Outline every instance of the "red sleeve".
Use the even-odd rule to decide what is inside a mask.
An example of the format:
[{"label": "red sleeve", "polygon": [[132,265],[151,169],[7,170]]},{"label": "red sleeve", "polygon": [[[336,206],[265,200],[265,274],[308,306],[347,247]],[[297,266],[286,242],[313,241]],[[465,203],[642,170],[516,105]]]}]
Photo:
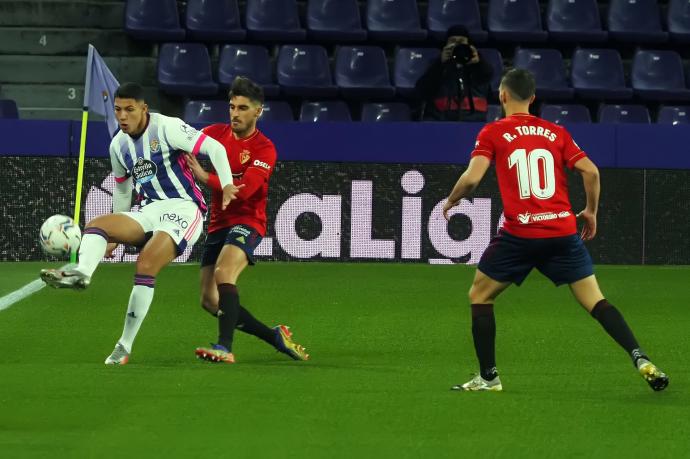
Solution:
[{"label": "red sleeve", "polygon": [[251,170],[254,171],[258,171],[268,180],[272,173],[274,168],[277,156],[275,148],[272,143],[265,143],[255,154],[251,164],[249,165],[245,174]]},{"label": "red sleeve", "polygon": [[[209,172],[209,175],[208,180],[206,185],[213,191],[217,191],[222,192],[222,188],[219,180],[218,175],[212,172]],[[235,183],[238,181],[234,180],[233,182]]]},{"label": "red sleeve", "polygon": [[243,175],[241,179],[233,181],[236,186],[244,185],[237,194],[237,199],[245,200],[252,196],[267,180],[268,176],[258,168],[248,168],[246,172]]},{"label": "red sleeve", "polygon": [[495,156],[495,148],[493,140],[491,134],[490,129],[491,123],[483,128],[478,135],[475,143],[475,147],[470,156],[472,158],[479,155],[484,156],[488,158],[493,161]]},{"label": "red sleeve", "polygon": [[570,134],[564,129],[562,131],[564,144],[563,145],[563,159],[569,169],[572,169],[575,163],[581,159],[587,156],[585,152],[577,145]]}]

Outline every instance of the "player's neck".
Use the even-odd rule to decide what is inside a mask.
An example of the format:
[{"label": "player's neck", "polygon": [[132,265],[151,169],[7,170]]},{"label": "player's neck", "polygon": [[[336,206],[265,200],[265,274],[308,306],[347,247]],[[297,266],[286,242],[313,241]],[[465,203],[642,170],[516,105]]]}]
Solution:
[{"label": "player's neck", "polygon": [[141,136],[148,126],[150,119],[150,114],[146,113],[144,119],[143,117],[142,122],[138,127],[137,131],[129,134],[133,139],[137,139]]},{"label": "player's neck", "polygon": [[239,132],[235,131],[233,131],[233,135],[234,135],[236,139],[240,140],[245,139],[253,135],[256,131],[257,130],[256,125],[255,125],[250,128],[244,131]]},{"label": "player's neck", "polygon": [[529,104],[519,104],[509,103],[504,105],[504,109],[506,117],[516,114],[529,114]]}]

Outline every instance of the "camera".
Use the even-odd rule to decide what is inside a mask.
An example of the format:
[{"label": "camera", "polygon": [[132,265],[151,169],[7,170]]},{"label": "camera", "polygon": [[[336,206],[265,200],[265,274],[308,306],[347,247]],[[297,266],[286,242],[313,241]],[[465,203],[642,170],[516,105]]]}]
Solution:
[{"label": "camera", "polygon": [[471,60],[473,56],[473,52],[470,46],[466,44],[457,44],[453,49],[452,53],[452,57],[455,62],[459,64],[464,65],[468,64]]}]

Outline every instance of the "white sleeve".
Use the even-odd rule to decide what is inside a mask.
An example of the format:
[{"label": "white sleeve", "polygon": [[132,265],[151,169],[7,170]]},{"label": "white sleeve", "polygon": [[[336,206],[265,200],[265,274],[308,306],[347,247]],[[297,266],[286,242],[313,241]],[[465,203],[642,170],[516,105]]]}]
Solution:
[{"label": "white sleeve", "polygon": [[117,183],[124,182],[131,175],[123,164],[121,159],[115,147],[115,139],[112,140],[109,149],[111,165],[114,176]]},{"label": "white sleeve", "polygon": [[233,183],[232,175],[225,148],[219,142],[185,123],[180,118],[168,118],[165,124],[165,132],[167,140],[170,146],[176,149],[191,153],[196,156],[201,153],[209,157],[215,169],[222,187]]},{"label": "white sleeve", "polygon": [[113,193],[113,213],[124,212],[128,212],[131,210],[132,188],[132,178],[128,177],[123,181],[116,181],[115,187]]}]

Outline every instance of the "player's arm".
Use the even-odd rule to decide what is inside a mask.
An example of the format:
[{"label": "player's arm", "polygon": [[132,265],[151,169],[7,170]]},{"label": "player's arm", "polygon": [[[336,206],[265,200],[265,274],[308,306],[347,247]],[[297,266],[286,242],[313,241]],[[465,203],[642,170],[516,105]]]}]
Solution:
[{"label": "player's arm", "polygon": [[491,163],[489,157],[478,155],[473,157],[464,173],[460,176],[443,207],[443,213],[445,218],[449,220],[448,211],[460,203],[461,199],[467,197],[474,191],[481,181],[489,167]]},{"label": "player's arm", "polygon": [[[130,211],[131,207],[133,179],[122,163],[115,149],[111,145],[110,153],[110,157],[112,169],[115,180],[115,186],[113,192],[112,213],[126,212]],[[113,252],[117,247],[118,243],[108,243],[105,256],[108,258],[112,257]]]},{"label": "player's arm", "polygon": [[594,238],[597,230],[597,215],[600,192],[600,180],[599,171],[596,165],[587,157],[584,157],[575,162],[573,168],[581,174],[586,195],[586,207],[576,216],[584,222],[581,234],[582,239],[586,241]]}]

